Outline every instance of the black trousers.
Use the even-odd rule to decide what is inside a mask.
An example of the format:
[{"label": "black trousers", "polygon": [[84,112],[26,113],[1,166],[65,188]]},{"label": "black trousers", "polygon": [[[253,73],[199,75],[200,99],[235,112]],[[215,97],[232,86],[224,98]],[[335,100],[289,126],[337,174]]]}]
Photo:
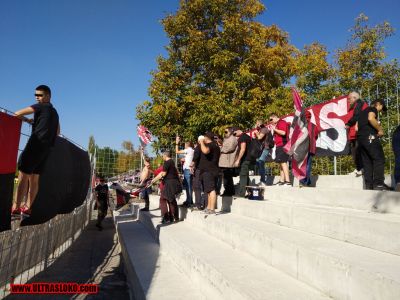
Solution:
[{"label": "black trousers", "polygon": [[356,170],[359,171],[363,169],[363,165],[360,151],[359,147],[358,142],[357,140],[351,140],[350,143],[351,153]]},{"label": "black trousers", "polygon": [[377,137],[370,141],[368,137],[358,137],[357,139],[364,169],[364,177],[366,188],[370,189],[378,185],[384,184],[384,171],[385,159],[383,149],[380,141]]},{"label": "black trousers", "polygon": [[202,209],[206,207],[207,205],[207,197],[203,192],[203,187],[201,181],[200,170],[198,169],[196,169],[194,173],[193,180],[193,189],[195,197],[195,206],[200,209],[201,208]]},{"label": "black trousers", "polygon": [[221,168],[223,172],[223,177],[224,191],[224,195],[231,196],[233,196],[235,193],[234,182],[233,183],[234,169],[232,168]]}]

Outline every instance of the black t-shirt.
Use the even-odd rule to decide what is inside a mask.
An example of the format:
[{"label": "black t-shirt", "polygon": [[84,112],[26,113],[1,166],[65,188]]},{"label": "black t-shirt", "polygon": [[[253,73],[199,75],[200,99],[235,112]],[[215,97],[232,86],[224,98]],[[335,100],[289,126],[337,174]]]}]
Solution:
[{"label": "black t-shirt", "polygon": [[176,168],[173,160],[172,159],[168,159],[170,160],[165,161],[163,165],[163,171],[167,173],[166,174],[164,177],[164,179],[179,179],[178,172]]},{"label": "black t-shirt", "polygon": [[193,160],[195,169],[196,167],[197,169],[200,161],[200,157],[201,153],[200,146],[196,146],[194,149]]},{"label": "black t-shirt", "polygon": [[48,145],[53,146],[57,135],[57,131],[59,123],[59,118],[58,114],[56,110],[51,103],[38,103],[31,106],[34,110],[34,121],[32,127],[32,132],[31,137],[35,138],[44,144]]},{"label": "black t-shirt", "polygon": [[249,151],[248,151],[250,146],[251,140],[250,136],[245,133],[244,133],[239,137],[238,141],[238,145],[239,145],[238,149],[238,153],[239,153],[242,146],[241,147],[241,143],[246,143],[246,149],[244,154],[242,157],[241,161],[251,161],[251,159],[249,156]]},{"label": "black t-shirt", "polygon": [[214,142],[209,142],[211,143],[205,144],[210,150],[209,154],[205,154],[200,150],[200,157],[199,168],[201,172],[208,171],[206,172],[217,173],[219,172],[219,168],[218,166],[220,154],[220,149],[218,145]]},{"label": "black t-shirt", "polygon": [[361,137],[368,137],[371,133],[371,135],[375,135],[377,134],[377,130],[369,123],[368,118],[368,114],[371,112],[375,113],[376,118],[378,115],[377,109],[373,107],[369,107],[364,110],[360,112],[358,120],[358,130],[357,135]]},{"label": "black t-shirt", "polygon": [[95,190],[97,193],[98,197],[98,201],[103,202],[107,202],[108,194],[109,189],[107,184],[101,185],[103,184],[98,184],[95,189]]}]

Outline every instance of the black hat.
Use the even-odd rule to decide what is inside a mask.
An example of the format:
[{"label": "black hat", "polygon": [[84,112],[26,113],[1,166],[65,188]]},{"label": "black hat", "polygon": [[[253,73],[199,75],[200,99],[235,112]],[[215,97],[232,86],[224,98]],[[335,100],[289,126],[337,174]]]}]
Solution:
[{"label": "black hat", "polygon": [[382,111],[386,112],[387,111],[387,107],[384,100],[378,99],[376,100],[374,100],[371,104],[371,106],[375,106],[378,102],[379,103],[383,106]]}]

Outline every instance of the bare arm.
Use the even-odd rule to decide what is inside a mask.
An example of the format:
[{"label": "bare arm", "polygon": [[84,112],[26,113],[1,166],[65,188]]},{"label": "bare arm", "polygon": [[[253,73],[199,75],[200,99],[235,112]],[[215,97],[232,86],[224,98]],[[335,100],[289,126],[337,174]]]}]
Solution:
[{"label": "bare arm", "polygon": [[234,164],[237,168],[240,164],[240,162],[246,150],[246,146],[247,146],[245,142],[244,142],[240,144],[240,151],[238,155]]},{"label": "bare arm", "polygon": [[374,112],[369,112],[368,115],[368,120],[372,127],[373,126],[378,132],[378,136],[383,136],[383,131],[381,126],[378,122],[376,118],[376,116]]},{"label": "bare arm", "polygon": [[20,110],[19,109],[16,113],[15,111],[15,116],[20,119],[24,121],[27,121],[28,123],[32,123],[33,120],[28,118],[23,117],[26,115],[28,115],[34,113],[34,109],[30,106]]},{"label": "bare arm", "polygon": [[275,127],[274,132],[275,132],[279,135],[284,136],[286,135],[286,132],[284,130],[276,129]]},{"label": "bare arm", "polygon": [[204,139],[202,139],[201,141],[200,139],[200,144],[202,153],[205,154],[209,154],[210,152],[210,151],[209,147],[206,146],[204,142]]},{"label": "bare arm", "polygon": [[167,174],[167,172],[163,171],[161,172],[154,178],[152,178],[154,179],[150,182],[153,183],[159,180]]}]

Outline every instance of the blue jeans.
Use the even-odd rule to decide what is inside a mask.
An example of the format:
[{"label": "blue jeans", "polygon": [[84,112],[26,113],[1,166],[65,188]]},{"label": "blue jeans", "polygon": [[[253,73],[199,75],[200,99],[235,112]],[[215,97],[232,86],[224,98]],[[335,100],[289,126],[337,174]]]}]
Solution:
[{"label": "blue jeans", "polygon": [[260,157],[256,161],[260,176],[260,181],[266,183],[265,171],[265,164],[267,157],[269,153],[269,149],[264,149]]},{"label": "blue jeans", "polygon": [[193,192],[192,185],[192,174],[191,174],[189,169],[184,169],[184,180],[187,199],[186,197],[186,203],[187,205],[191,205],[193,204],[192,195],[192,190]]}]

